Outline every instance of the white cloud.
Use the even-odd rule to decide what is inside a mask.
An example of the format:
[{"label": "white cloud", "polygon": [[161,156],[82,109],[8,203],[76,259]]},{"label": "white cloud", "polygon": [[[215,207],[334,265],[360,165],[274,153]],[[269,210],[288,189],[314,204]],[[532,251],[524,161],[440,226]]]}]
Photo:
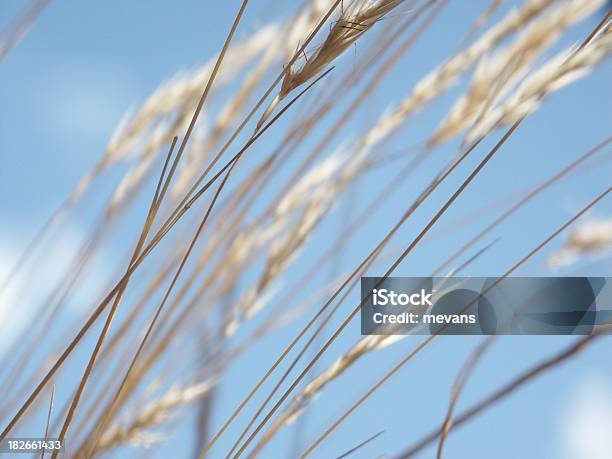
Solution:
[{"label": "white cloud", "polygon": [[567,408],[562,419],[561,432],[561,452],[560,456],[566,459],[612,459],[612,384],[601,375],[595,375],[584,379],[575,392],[567,401]]},{"label": "white cloud", "polygon": [[[43,245],[11,281],[7,288],[0,292],[0,322],[2,326],[0,336],[0,352],[17,337],[32,315],[42,308],[51,306],[47,303],[51,294],[64,277],[86,236],[77,225],[63,224],[60,233],[54,236],[50,242]],[[98,294],[97,287],[106,284],[105,274],[108,274],[109,261],[103,256],[94,258],[87,274],[79,280],[76,290],[72,292],[66,304],[75,313],[78,306],[90,306],[93,294]],[[0,242],[0,286],[2,285],[15,264],[25,245],[25,241],[15,241],[5,236]]]},{"label": "white cloud", "polygon": [[[15,305],[18,299],[19,286],[14,282],[10,282],[0,293],[0,321],[3,325],[3,333],[0,334],[0,348],[5,345],[7,340],[12,338],[11,333],[14,327],[8,326],[16,319],[9,313],[13,305]],[[15,253],[9,249],[9,246],[0,246],[0,286],[4,286],[5,280],[8,276],[17,257]],[[14,308],[16,314],[21,316],[22,309],[18,308]],[[19,317],[19,322],[23,322],[23,317]]]}]

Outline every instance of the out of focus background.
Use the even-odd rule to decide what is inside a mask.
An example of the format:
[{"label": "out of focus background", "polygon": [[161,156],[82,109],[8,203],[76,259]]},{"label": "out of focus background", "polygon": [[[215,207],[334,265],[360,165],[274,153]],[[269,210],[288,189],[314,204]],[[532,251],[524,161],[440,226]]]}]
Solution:
[{"label": "out of focus background", "polygon": [[[122,133],[121,129],[161,85],[171,85],[189,77],[219,53],[241,2],[163,1],[123,1],[87,2],[52,0],[42,6],[19,40],[0,62],[0,279],[9,279],[0,292],[0,354],[7,364],[0,372],[3,428],[84,320],[127,268],[128,257],[142,226],[168,144],[165,139],[152,149],[154,158],[139,187],[120,205],[87,258],[87,263],[64,297],[62,293],[85,245],[96,231],[126,174],[136,169],[147,146],[140,137],[121,149],[121,158],[104,169],[74,203],[64,203]],[[221,295],[213,288],[195,299],[196,307],[214,312],[192,315],[189,323],[159,348],[165,357],[154,364],[112,422],[128,424],[136,412],[171,389],[207,382],[215,389],[173,409],[139,435],[101,453],[113,457],[197,457],[197,453],[329,296],[338,280],[350,273],[388,231],[437,174],[462,149],[463,134],[422,149],[457,99],[470,87],[475,68],[495,55],[483,56],[445,92],[400,124],[393,134],[373,148],[381,161],[345,188],[274,282],[258,293],[264,306],[241,318],[240,330],[221,338],[225,316],[258,281],[267,251],[258,252],[250,269],[232,271],[232,285]],[[425,276],[528,192],[611,135],[612,65],[603,59],[588,75],[548,95],[394,273],[399,276]],[[601,337],[576,356],[530,382],[449,435],[445,445],[445,457],[600,459],[612,457],[612,373],[609,338]],[[394,457],[443,422],[455,376],[483,337],[442,337],[432,342],[352,414],[313,452],[313,457],[337,457],[379,432],[384,432],[353,454],[353,458]],[[347,150],[382,116],[403,100],[422,77],[479,37],[524,2],[448,1],[359,105],[337,135],[325,143],[311,170],[339,151]],[[298,146],[247,211],[244,227],[254,222],[382,64],[377,62],[364,70],[363,83],[343,86],[345,75],[356,72],[388,32],[419,10],[420,1],[387,14],[334,61],[335,69],[300,100],[248,150],[212,213],[221,214],[226,197],[276,150],[289,129],[340,85],[341,97]],[[612,166],[609,145],[506,219],[442,274],[459,265],[485,246],[489,248],[461,269],[461,276],[499,276],[611,184]],[[296,457],[424,337],[408,337],[362,358],[315,396],[295,422],[283,429],[260,452],[261,458]],[[209,201],[209,195],[192,208],[136,273],[128,287],[112,332],[131,319],[125,349],[92,376],[71,430],[85,436],[79,428],[95,394],[118,384],[148,321],[170,280],[167,276],[142,308],[143,317],[128,319],[154,277],[186,248]],[[609,241],[589,251],[572,250],[570,233],[586,223],[604,241],[612,239],[612,201],[609,196],[512,274],[527,276],[611,276],[612,262]],[[499,337],[479,362],[457,404],[459,413],[536,363],[573,343],[575,337]],[[505,128],[496,129],[418,209],[366,274],[381,276],[501,136]],[[205,144],[229,99],[257,70],[257,64],[274,42],[259,35],[262,44],[240,65],[235,73],[226,69],[203,109],[193,141]],[[249,2],[232,43],[246,43],[267,27],[273,35],[309,2],[264,0]],[[99,322],[51,383],[55,386],[54,422],[57,431],[102,327]],[[608,12],[610,4],[602,1],[593,12],[567,26],[545,51],[534,57],[525,76],[559,52],[585,39]],[[210,457],[224,457],[274,383],[272,379],[214,446]],[[356,318],[315,365],[305,382],[320,374],[361,338]],[[46,392],[13,434],[39,437],[44,431],[50,392]],[[359,301],[358,288],[351,293],[314,344],[319,349]],[[0,1],[0,30],[8,30],[31,3],[18,0]],[[280,53],[262,74],[262,84],[247,99],[251,108],[291,55]],[[11,271],[42,226],[62,205],[66,206],[17,274]],[[189,277],[218,222],[212,220],[171,299]],[[146,131],[150,139],[176,119],[175,107],[170,106]],[[365,208],[369,215],[322,261],[317,261]],[[181,110],[191,113],[206,80],[200,78],[186,94]],[[256,340],[248,341],[258,327],[292,311],[286,321]],[[220,165],[236,153],[255,128],[255,118],[230,148]],[[471,26],[494,3],[499,5],[472,36]],[[204,164],[193,150],[178,168]],[[380,53],[389,53],[418,26],[414,25]],[[231,257],[230,249],[222,245],[216,261]],[[211,367],[203,364],[218,347],[222,349]],[[169,191],[171,204],[189,187]],[[397,174],[419,156],[420,160],[399,179]],[[233,349],[242,349],[230,362],[222,359]],[[420,456],[435,456],[435,443]],[[514,42],[510,36],[499,44],[500,50]],[[52,322],[46,314],[60,301]],[[187,124],[178,121],[179,142]],[[565,3],[557,0],[542,15]],[[331,29],[327,23],[321,30],[321,38]],[[186,171],[178,179],[195,180]],[[302,280],[314,262],[318,267]],[[281,232],[269,242],[283,241]]]}]

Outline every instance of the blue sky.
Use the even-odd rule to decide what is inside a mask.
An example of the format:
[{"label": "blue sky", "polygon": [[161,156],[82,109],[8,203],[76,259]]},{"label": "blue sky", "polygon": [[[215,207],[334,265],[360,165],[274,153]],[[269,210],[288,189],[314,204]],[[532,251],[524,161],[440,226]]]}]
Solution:
[{"label": "blue sky", "polygon": [[[80,177],[98,160],[121,116],[179,70],[195,68],[219,50],[239,2],[165,1],[132,1],[80,2],[73,0],[52,0],[25,39],[0,65],[0,268],[5,272],[42,223],[75,187]],[[496,200],[521,193],[558,170],[610,135],[611,65],[608,61],[589,77],[551,96],[539,111],[528,119],[440,223],[438,237],[427,238],[397,271],[396,275],[425,275],[450,251],[475,233],[475,229],[451,226],[462,216]],[[446,457],[528,458],[599,459],[573,454],[573,447],[611,419],[601,408],[612,406],[612,368],[606,358],[611,343],[604,338],[578,358],[542,378],[449,438]],[[470,337],[442,337],[407,366],[318,449],[315,457],[333,457],[382,429],[386,432],[354,458],[398,452],[443,419],[450,386],[467,353],[478,341]],[[612,170],[610,162],[601,162],[551,188],[495,232],[489,240],[501,236],[500,242],[463,274],[491,276],[501,273],[608,185]],[[355,115],[347,135],[354,137],[427,72],[450,53],[487,1],[451,2],[360,112]],[[327,424],[351,405],[373,382],[420,341],[417,336],[368,357],[340,381],[324,391],[308,418],[301,437],[311,441]],[[485,357],[459,405],[464,408],[532,363],[573,340],[566,337],[503,337]],[[458,148],[457,141],[436,150],[417,175],[409,177],[349,243],[340,269],[352,268],[386,232],[414,195]],[[216,407],[213,425],[219,425],[255,381],[255,377],[297,330],[298,324],[276,333],[244,355],[227,374]],[[44,251],[38,278],[41,285],[50,284],[73,240],[85,237],[100,197],[96,197],[69,217],[64,231]],[[393,243],[396,248],[406,245],[486,152],[485,147],[433,195]],[[402,127],[391,143],[399,148],[423,140],[457,96],[460,86]],[[237,37],[245,37],[275,17],[281,19],[302,3],[265,0],[249,6]],[[343,216],[355,205],[343,201],[324,224],[288,277],[292,281],[341,226]],[[190,415],[178,422],[175,440],[156,451],[157,457],[187,457],[192,445]],[[353,192],[357,203],[371,199],[394,171],[385,168],[361,180]],[[107,275],[130,239],[118,237],[109,241],[108,251],[98,256],[97,268]],[[600,19],[601,13],[572,28],[555,49],[560,49],[586,36]],[[567,275],[585,274],[612,275],[609,258],[558,272]],[[562,238],[519,270],[521,275],[550,275],[545,259]],[[17,0],[3,0],[0,5],[0,27],[25,4]],[[285,457],[293,437],[287,434],[272,445],[266,457]],[[360,337],[357,322],[333,348],[336,356]],[[612,199],[604,200],[589,216],[612,215]],[[39,292],[30,292],[19,301],[19,308],[37,302]],[[78,306],[91,290],[86,283],[70,302]],[[339,68],[350,68],[352,51],[339,60]],[[220,442],[217,458],[229,443],[235,432]],[[496,213],[478,219],[481,229]],[[273,145],[273,132],[260,146]],[[515,2],[508,2],[496,19]],[[370,274],[381,274],[384,264]],[[346,303],[343,314],[354,306]],[[128,451],[116,457],[131,457]]]}]

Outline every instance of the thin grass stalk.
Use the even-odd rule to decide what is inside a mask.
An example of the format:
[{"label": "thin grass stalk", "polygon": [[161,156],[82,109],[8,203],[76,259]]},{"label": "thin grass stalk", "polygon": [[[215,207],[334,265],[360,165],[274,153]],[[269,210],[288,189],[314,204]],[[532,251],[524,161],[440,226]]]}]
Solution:
[{"label": "thin grass stalk", "polygon": [[[426,26],[440,10],[440,8],[443,4],[443,2],[438,5],[438,8],[434,9],[430,15],[413,35],[411,35],[408,39],[389,59],[381,69],[379,73],[372,78],[372,82],[377,83],[385,72],[390,68],[406,49],[407,47],[411,45],[416,37],[423,31]],[[308,163],[314,159],[312,153],[320,153],[324,143],[329,142],[330,139],[347,120],[347,116],[353,112],[357,105],[364,101],[364,97],[358,97],[341,118],[339,122],[328,132],[317,148],[315,148],[306,161],[299,167],[302,171]],[[419,9],[411,18],[410,22],[418,17],[425,9]],[[257,288],[261,290],[268,284],[265,281]],[[373,88],[368,88],[360,94],[370,93]],[[285,191],[280,194],[280,196],[286,195],[292,191]],[[272,208],[278,207],[281,203],[269,206]],[[426,7],[430,5],[430,2],[426,2],[423,6]],[[299,171],[294,174],[294,178],[297,178]],[[292,179],[287,183],[293,183]]]},{"label": "thin grass stalk", "polygon": [[[603,332],[595,332],[594,334],[581,338],[558,354],[546,359],[520,374],[520,375],[491,394],[464,411],[457,416],[449,430],[449,433],[454,431],[461,426],[486,410],[499,401],[507,397],[526,384],[548,371],[557,367],[571,358],[575,357],[584,350],[589,344],[603,335]],[[442,429],[438,428],[425,436],[413,446],[406,449],[394,459],[409,459],[437,440],[441,433]]]},{"label": "thin grass stalk", "polygon": [[49,2],[49,0],[31,0],[24,10],[12,21],[0,35],[0,61],[2,61],[17,45],[25,35],[32,25],[40,15]]},{"label": "thin grass stalk", "polygon": [[404,2],[404,0],[363,0],[352,3],[350,8],[342,12],[339,19],[333,23],[325,39],[309,59],[304,52],[304,63],[299,69],[294,69],[292,64],[287,66],[287,71],[283,79],[279,92],[265,111],[257,124],[256,131],[260,128],[276,107],[284,98],[294,90],[313,78],[342,54],[377,22],[394,9]]},{"label": "thin grass stalk", "polygon": [[[406,249],[387,271],[383,277],[383,280],[391,274],[396,268],[414,248],[457,198],[500,148],[514,131],[520,123],[516,123],[502,138],[472,172],[469,176],[422,230],[419,234],[409,245]],[[365,299],[358,305],[338,328],[331,337],[284,393],[279,400],[267,414],[254,431],[240,448],[234,458],[235,459],[240,456],[271,417],[304,377],[306,374],[346,327],[364,304]]]},{"label": "thin grass stalk", "polygon": [[[382,81],[384,76],[389,72],[402,56],[416,41],[442,9],[446,1],[426,0],[407,21],[405,21],[402,28],[407,28],[413,24],[428,8],[435,4],[431,12],[417,29],[402,42],[397,49],[381,66],[363,89],[359,92],[333,125],[329,128],[318,143],[312,149],[307,155],[306,158],[286,182],[285,188],[281,191],[280,196],[284,195],[288,189],[299,177],[303,175],[324,150],[325,146],[330,143],[355,113],[358,107],[362,105]],[[279,202],[273,201],[269,207],[274,208]]]},{"label": "thin grass stalk", "polygon": [[478,347],[474,350],[469,359],[465,362],[456,379],[451,390],[451,395],[446,415],[443,424],[442,434],[440,437],[437,450],[437,459],[442,459],[442,453],[447,435],[452,425],[453,417],[456,405],[460,395],[468,380],[472,374],[477,364],[494,341],[497,336],[491,335],[484,339]]},{"label": "thin grass stalk", "polygon": [[503,75],[503,82],[492,102],[502,96],[526,71],[534,60],[557,40],[567,28],[583,19],[598,9],[602,4],[601,0],[571,0],[561,4],[558,8],[537,18],[522,31],[511,45],[502,51],[483,61],[477,68],[469,88],[455,103],[429,140],[430,144],[438,144],[451,138],[478,121],[489,100],[490,87],[498,83]]},{"label": "thin grass stalk", "polygon": [[[101,333],[98,339],[76,392],[74,395],[63,425],[59,435],[59,439],[64,439],[77,407],[96,360],[104,339],[109,329],[122,297],[129,281],[129,276],[127,276],[116,293],[115,299]],[[132,266],[135,261],[140,254],[162,199],[165,192],[166,186],[162,187],[164,180],[167,167],[176,143],[176,136],[171,145],[163,168],[151,203],[138,241],[134,249],[133,255],[128,267]],[[52,459],[57,459],[57,451],[52,454]],[[171,180],[172,172],[172,167],[167,178]]]},{"label": "thin grass stalk", "polygon": [[[388,335],[390,336],[379,335],[381,336],[369,336],[361,339],[348,351],[340,357],[326,370],[313,379],[303,390],[294,397],[292,403],[284,411],[267,430],[248,456],[253,459],[281,429],[294,423],[296,419],[300,417],[308,405],[323,388],[343,374],[362,357],[368,353],[378,351],[391,345],[404,338],[404,336]],[[320,330],[327,324],[336,311],[359,281],[359,277],[356,277],[341,299],[319,327]],[[287,371],[277,386],[281,384],[316,336],[316,333],[309,341]],[[490,247],[485,247],[457,269],[458,272],[485,252]],[[372,258],[369,263],[363,268],[364,273],[374,260]]]},{"label": "thin grass stalk", "polygon": [[[316,447],[344,421],[368,398],[381,386],[394,375],[409,361],[429,344],[439,334],[433,334],[426,339],[396,365],[381,379],[375,384],[346,412],[339,418],[320,436],[315,441],[301,456],[300,459],[308,457]],[[517,269],[542,248],[546,245],[590,209],[605,197],[612,191],[612,187],[610,187],[592,201],[578,213],[560,227],[541,243],[505,273],[489,288],[480,294],[481,297],[498,283]],[[466,308],[474,303],[466,305]],[[447,326],[445,325],[441,330]]]},{"label": "thin grass stalk", "polygon": [[[54,212],[38,231],[23,251],[0,287],[1,293],[32,256],[46,234],[60,223],[68,210],[80,199],[93,182],[93,180],[119,158],[128,145],[134,143],[133,137],[139,132],[145,130],[148,124],[162,113],[169,113],[172,107],[163,106],[162,100],[168,97],[176,102],[185,98],[176,96],[196,84],[199,85],[203,75],[210,73],[213,62],[204,65],[201,70],[196,73],[185,81],[173,81],[169,84],[158,89],[145,103],[128,127],[128,120],[124,119],[114,133],[102,158],[99,162],[78,184],[73,192]],[[153,140],[146,146],[143,155],[143,160],[149,163],[154,151],[165,142],[170,142],[174,132],[187,123],[184,112],[178,118],[170,129],[162,135],[158,132],[153,132]],[[246,54],[246,61],[250,59],[252,54],[259,51],[275,34],[274,26],[269,26],[256,35],[247,43],[241,46],[246,50],[239,49],[231,50],[240,55]],[[117,202],[112,202],[107,214],[114,215],[113,209],[117,206]],[[44,6],[48,1],[36,1]],[[249,44],[256,43],[256,47]]]},{"label": "thin grass stalk", "polygon": [[[162,301],[156,311],[132,361],[106,413],[113,413],[114,406],[127,382],[131,372],[147,341],[167,300],[183,269],[210,215],[215,204],[233,169],[238,162],[239,156],[227,171],[212,200],[197,230],[188,247],[166,292]],[[269,122],[272,123],[296,102],[302,96],[331,71],[333,69],[329,69],[307,87],[283,108],[275,118]],[[108,417],[103,417],[101,423],[101,429],[103,429],[107,421]],[[92,448],[95,448],[96,434],[94,431]]]},{"label": "thin grass stalk", "polygon": [[546,189],[564,177],[576,168],[600,151],[612,141],[612,136],[610,136],[557,173],[537,186],[523,197],[514,205],[495,220],[455,252],[438,268],[432,274],[433,277],[439,274],[470,248],[504,221],[519,210]]},{"label": "thin grass stalk", "polygon": [[[51,419],[53,409],[53,405],[55,392],[55,386],[52,386],[52,388],[51,392],[48,412],[45,426],[44,439],[46,441],[48,440],[49,436],[49,427]],[[44,459],[44,456],[46,451],[46,447],[43,447],[41,453],[41,459]]]},{"label": "thin grass stalk", "polygon": [[406,98],[396,106],[385,113],[379,120],[376,125],[371,128],[363,139],[363,148],[370,148],[374,145],[390,135],[411,115],[438,97],[455,84],[459,76],[473,66],[476,61],[496,46],[506,37],[531,20],[547,8],[555,0],[527,0],[520,9],[511,11],[500,21],[465,50],[457,54],[419,80]]},{"label": "thin grass stalk", "polygon": [[371,436],[357,445],[352,448],[339,456],[335,459],[343,459],[349,456],[358,451],[367,445],[372,442],[385,433],[385,429]]},{"label": "thin grass stalk", "polygon": [[161,312],[185,266],[188,258],[192,251],[210,215],[219,195],[237,162],[234,162],[232,166],[225,175],[218,188],[196,232],[182,258],[169,286],[168,287],[160,304],[156,310],[154,315],[146,332],[140,343],[136,352],[124,376],[120,385],[100,422],[99,430],[95,430],[92,436],[93,440],[86,456],[92,455],[96,447],[98,435],[105,429],[106,425],[110,420],[110,416],[114,413],[115,406],[129,378],[134,367],[144,348]]},{"label": "thin grass stalk", "polygon": [[[135,270],[173,226],[191,206],[225,170],[265,132],[278,117],[277,116],[254,136],[249,140],[236,156],[190,199],[190,197],[205,177],[210,169],[238,135],[275,86],[280,82],[284,71],[277,78],[244,120],[241,125],[234,133],[207,169],[194,184],[191,189],[166,222],[143,251],[129,271],[129,276]],[[103,300],[64,352],[45,376],[0,435],[0,441],[9,433],[19,419],[36,398],[40,392],[92,325],[100,314],[106,307],[118,289],[122,281],[122,279]],[[342,0],[336,0],[305,42],[302,49],[307,45],[340,3]],[[298,58],[297,53],[292,61]]]},{"label": "thin grass stalk", "polygon": [[[75,337],[35,389],[10,422],[3,433],[4,436],[11,430],[19,419],[33,402],[40,392],[63,363],[106,307],[126,277],[125,275],[106,296],[101,302]],[[162,227],[133,265],[128,271],[130,275],[151,252],[174,224],[189,208],[214,181],[222,174],[262,135],[266,132],[269,127],[284,113],[282,112],[277,115],[263,128],[245,144],[241,150],[200,190],[199,194],[183,207],[176,218],[168,220],[169,224]]]},{"label": "thin grass stalk", "polygon": [[[249,422],[232,446],[226,456],[227,459],[231,456],[264,410],[273,397],[314,342],[325,327],[330,321],[356,285],[359,277],[353,275],[354,279],[350,286],[346,287],[345,291],[336,304],[323,319],[315,331],[307,341],[298,354],[285,371],[256,412],[251,418]],[[257,455],[259,451],[263,449],[267,443],[278,430],[271,428],[269,432],[258,442],[250,453],[249,457],[253,457]],[[376,258],[372,257],[361,268],[356,274],[362,275],[371,265]]]},{"label": "thin grass stalk", "polygon": [[457,47],[457,53],[468,45],[472,39],[493,15],[502,7],[506,0],[491,0],[490,4],[485,11],[481,14],[470,28],[470,29],[466,35],[459,43]]},{"label": "thin grass stalk", "polygon": [[[253,388],[232,413],[211,441],[206,449],[200,455],[200,459],[204,457],[217,440],[237,416],[283,360],[331,304],[342,291],[363,267],[367,265],[371,259],[377,255],[395,233],[429,195],[480,142],[475,142],[455,163],[452,167],[448,169],[446,174],[444,174],[431,184],[429,188],[424,192],[398,222],[393,228],[377,246],[343,282],[330,298],[318,311],[308,323],[284,350],[274,363],[258,381]],[[320,329],[318,327],[316,334]]]},{"label": "thin grass stalk", "polygon": [[[332,101],[328,101],[319,109],[305,121],[301,121],[297,128],[292,128],[281,142],[282,148],[292,153],[307,134],[309,129],[333,106]],[[263,189],[265,185],[270,179],[273,173],[288,159],[288,155],[283,156],[281,161],[276,161],[275,157],[280,155],[278,147],[268,161],[275,161],[274,170],[269,170],[267,176],[260,184],[248,202],[242,203],[242,208],[249,207],[250,204]],[[356,84],[364,71],[360,71],[351,73],[337,86],[343,88],[350,85]],[[393,40],[397,38],[398,34],[392,34],[388,42],[380,47],[383,51]],[[295,140],[294,146],[291,149],[287,143]],[[375,52],[375,58],[370,60],[370,64],[381,54]],[[269,213],[276,205],[271,205],[265,213]],[[277,195],[282,196],[285,192],[281,192]],[[255,223],[259,224],[259,220]],[[398,32],[402,29],[401,27]]]}]

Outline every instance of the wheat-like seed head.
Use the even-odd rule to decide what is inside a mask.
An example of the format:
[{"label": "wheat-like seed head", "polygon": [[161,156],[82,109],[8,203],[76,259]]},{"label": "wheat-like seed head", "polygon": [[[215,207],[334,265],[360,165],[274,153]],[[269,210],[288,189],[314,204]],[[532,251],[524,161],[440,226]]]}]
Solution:
[{"label": "wheat-like seed head", "polygon": [[244,254],[245,241],[250,252],[257,240],[257,246],[261,246],[268,241],[273,241],[268,252],[263,271],[257,283],[244,294],[235,306],[225,328],[226,337],[233,334],[241,322],[251,317],[261,306],[258,298],[298,256],[301,249],[320,221],[327,212],[340,191],[342,183],[333,179],[344,163],[340,155],[331,155],[328,159],[312,170],[290,190],[278,205],[270,223],[263,229],[256,231],[250,231],[236,241],[236,246]]},{"label": "wheat-like seed head", "polygon": [[302,64],[298,66],[293,66],[286,71],[279,92],[264,112],[257,125],[257,130],[261,127],[280,102],[292,91],[318,75],[331,63],[341,55],[365,33],[386,15],[406,0],[356,0],[332,25],[324,41],[309,57],[305,54]]},{"label": "wheat-like seed head", "polygon": [[397,106],[387,110],[363,137],[362,144],[364,148],[369,148],[391,134],[409,116],[439,96],[456,82],[458,77],[470,68],[477,60],[490,51],[506,37],[518,29],[525,26],[529,21],[547,8],[555,0],[528,0],[521,8],[510,11],[505,17],[465,50],[460,52],[421,79],[414,87],[409,95]]},{"label": "wheat-like seed head", "polygon": [[268,43],[266,51],[254,69],[250,72],[242,83],[240,88],[235,92],[216,117],[213,125],[202,148],[201,155],[197,156],[195,161],[184,162],[172,190],[172,195],[176,197],[180,196],[185,192],[189,185],[200,172],[202,166],[217,143],[240,117],[249,98],[273,63],[277,62],[284,51],[288,56],[298,44],[299,40],[309,32],[318,20],[320,15],[328,9],[331,4],[331,0],[318,0],[310,3],[283,26],[278,28],[275,39]]},{"label": "wheat-like seed head", "polygon": [[[349,154],[349,149],[341,147],[338,151],[316,166],[288,191],[276,208],[271,221],[264,231],[248,230],[244,236],[236,240],[236,248],[245,254],[253,250],[255,246],[261,247],[265,241],[272,240],[262,273],[257,284],[245,293],[235,306],[225,328],[227,336],[234,333],[242,321],[251,317],[262,305],[257,299],[287,268],[298,256],[308,239],[342,193],[367,167],[365,152]],[[261,235],[267,235],[264,239]]]},{"label": "wheat-like seed head", "polygon": [[608,27],[605,31],[597,36],[589,45],[577,50],[572,47],[556,55],[526,77],[513,94],[497,107],[489,111],[465,137],[468,142],[480,136],[485,135],[497,126],[509,125],[524,116],[538,109],[544,97],[589,74],[600,63],[612,54],[612,28]]},{"label": "wheat-like seed head", "polygon": [[380,350],[393,344],[405,338],[407,335],[370,335],[362,338],[347,352],[339,358],[326,370],[318,376],[306,386],[302,392],[296,396],[297,400],[309,399],[314,397],[319,392],[328,384],[339,377],[341,375],[360,358],[369,353]]},{"label": "wheat-like seed head", "polygon": [[174,387],[161,397],[142,408],[128,423],[124,424],[117,423],[110,426],[102,436],[96,448],[99,451],[107,450],[125,443],[143,446],[147,446],[160,441],[164,439],[162,435],[147,431],[158,426],[168,419],[174,410],[203,396],[214,386],[215,382],[207,381],[202,383],[182,388]]},{"label": "wheat-like seed head", "polygon": [[[141,134],[146,134],[147,128],[161,117],[165,116],[187,105],[190,112],[201,91],[203,86],[209,78],[217,58],[216,55],[194,71],[184,74],[179,74],[175,76],[168,82],[159,87],[144,103],[138,112],[129,121],[125,121],[113,134],[109,143],[106,154],[106,161],[114,160],[134,149],[134,145],[141,143]],[[217,85],[228,82],[254,58],[271,45],[277,37],[279,29],[278,24],[271,24],[262,28],[257,32],[240,43],[230,47],[224,59],[224,64],[216,80]]]},{"label": "wheat-like seed head", "polygon": [[375,24],[391,11],[401,4],[405,0],[368,0],[354,2],[340,17],[332,26],[325,40],[311,56],[305,59],[300,67],[289,69],[283,80],[279,95],[281,99],[292,91],[317,75],[328,65],[344,52]]},{"label": "wheat-like seed head", "polygon": [[550,256],[548,262],[552,268],[560,268],[573,263],[583,257],[593,255],[600,255],[609,252],[612,248],[612,219],[594,219],[585,222],[572,231],[564,245]]},{"label": "wheat-like seed head", "polygon": [[533,61],[559,38],[567,28],[588,16],[601,7],[603,0],[571,0],[560,5],[555,10],[540,16],[521,32],[514,42],[505,49],[482,61],[476,70],[470,87],[457,101],[429,140],[429,144],[436,144],[451,138],[468,127],[481,116],[490,104],[500,99],[524,74]]},{"label": "wheat-like seed head", "polygon": [[[279,417],[266,432],[255,450],[261,449],[279,430],[292,424],[302,414],[304,410],[326,386],[341,376],[362,357],[372,352],[379,351],[400,341],[410,335],[396,334],[398,325],[386,325],[385,334],[364,336],[346,352],[332,363],[329,367],[318,375],[297,394]],[[442,289],[444,281],[437,286],[435,298],[443,296],[450,288]]]},{"label": "wheat-like seed head", "polygon": [[368,353],[382,349],[395,343],[405,338],[405,335],[371,335],[360,339],[349,351],[339,358],[326,370],[320,374],[314,379],[300,392],[296,395],[289,405],[285,408],[281,414],[264,434],[262,438],[255,448],[256,452],[260,451],[271,438],[277,434],[280,430],[293,424],[301,415],[309,403],[330,383],[339,377],[360,358]]},{"label": "wheat-like seed head", "polygon": [[[198,97],[205,83],[209,78],[216,61],[215,57],[193,71],[177,75],[154,91],[138,110],[131,108],[124,115],[111,136],[105,152],[94,168],[80,180],[69,199],[71,203],[78,201],[91,185],[96,176],[116,162],[124,160],[135,151],[144,151],[143,157],[156,152],[160,145],[170,142],[173,137],[184,130],[178,131],[190,119]],[[224,65],[217,78],[217,84],[227,83],[278,37],[278,25],[272,24],[261,29],[243,42],[230,47],[224,59]],[[178,120],[173,127],[168,118],[175,112],[179,112],[176,116]],[[164,124],[169,127],[165,135],[160,135],[159,128]]]}]

